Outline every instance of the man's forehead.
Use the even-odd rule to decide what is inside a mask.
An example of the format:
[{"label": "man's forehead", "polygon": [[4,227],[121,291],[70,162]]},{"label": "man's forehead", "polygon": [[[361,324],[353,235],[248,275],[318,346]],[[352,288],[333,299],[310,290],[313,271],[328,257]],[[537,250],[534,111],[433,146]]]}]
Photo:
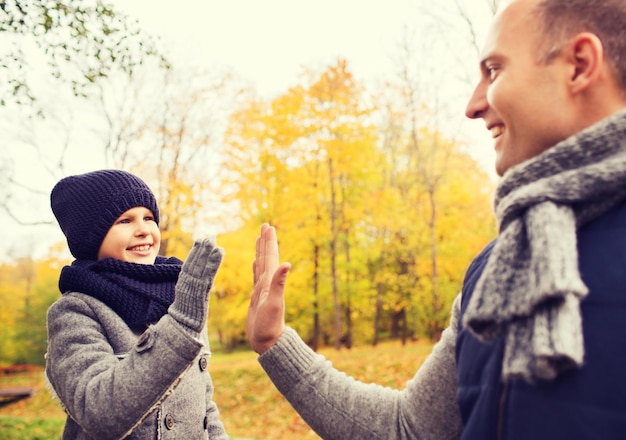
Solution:
[{"label": "man's forehead", "polygon": [[536,4],[543,0],[507,0],[501,4],[497,12],[494,16],[488,30],[481,54],[481,60],[487,58],[495,48],[499,46],[505,40],[511,38],[517,39],[522,38],[526,35],[535,34],[531,30],[532,25],[530,13]]},{"label": "man's forehead", "polygon": [[519,17],[523,14],[527,14],[531,10],[542,0],[507,0],[499,4],[498,8],[494,16],[492,23],[504,19],[509,19]]}]

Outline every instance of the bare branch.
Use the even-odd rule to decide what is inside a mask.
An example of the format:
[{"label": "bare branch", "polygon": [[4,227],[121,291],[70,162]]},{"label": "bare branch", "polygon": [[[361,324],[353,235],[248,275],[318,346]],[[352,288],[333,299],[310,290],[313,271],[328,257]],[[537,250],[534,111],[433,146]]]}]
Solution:
[{"label": "bare branch", "polygon": [[469,32],[470,37],[470,41],[475,50],[477,55],[480,53],[480,48],[478,42],[477,35],[474,26],[473,22],[466,10],[461,6],[460,0],[455,0],[455,1],[459,15],[466,24]]},{"label": "bare branch", "polygon": [[29,226],[50,225],[54,224],[50,221],[24,221],[17,216],[13,212],[10,208],[7,203],[0,203],[0,209],[6,213],[14,222],[21,226]]}]

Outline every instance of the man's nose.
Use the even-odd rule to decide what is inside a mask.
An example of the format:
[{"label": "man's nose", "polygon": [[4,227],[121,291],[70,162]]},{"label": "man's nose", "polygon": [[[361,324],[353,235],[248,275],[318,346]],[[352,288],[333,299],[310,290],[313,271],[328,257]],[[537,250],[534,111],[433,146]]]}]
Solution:
[{"label": "man's nose", "polygon": [[486,86],[481,81],[476,87],[467,105],[465,113],[468,118],[473,119],[481,118],[489,107],[487,102],[486,93]]}]

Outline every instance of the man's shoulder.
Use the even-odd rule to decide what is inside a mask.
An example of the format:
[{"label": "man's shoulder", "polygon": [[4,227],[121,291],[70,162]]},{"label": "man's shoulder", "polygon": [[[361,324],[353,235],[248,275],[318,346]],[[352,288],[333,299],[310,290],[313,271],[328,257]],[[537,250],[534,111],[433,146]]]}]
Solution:
[{"label": "man's shoulder", "polygon": [[476,273],[479,277],[487,262],[496,243],[498,239],[494,239],[486,245],[482,250],[473,260],[466,271],[464,284],[470,279],[476,276]]},{"label": "man's shoulder", "polygon": [[626,228],[626,199],[612,208],[608,210],[581,228],[580,232],[594,231],[598,230],[621,229]]}]

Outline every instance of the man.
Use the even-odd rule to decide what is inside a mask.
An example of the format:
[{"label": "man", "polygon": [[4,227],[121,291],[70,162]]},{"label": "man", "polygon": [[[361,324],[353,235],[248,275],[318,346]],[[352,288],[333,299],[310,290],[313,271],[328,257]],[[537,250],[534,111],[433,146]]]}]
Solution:
[{"label": "man", "polygon": [[453,306],[451,321],[432,353],[403,391],[359,383],[333,369],[324,359],[311,351],[292,329],[285,327],[283,295],[290,264],[279,264],[275,229],[263,224],[254,267],[255,284],[248,319],[248,335],[262,365],[280,392],[323,439],[617,439],[626,436],[626,191],[626,38],[626,2],[622,0],[512,0],[498,12],[490,28],[480,63],[482,77],[468,104],[467,117],[482,118],[494,137],[497,171],[502,177],[494,199],[500,235],[475,258],[466,274],[462,291]]}]

